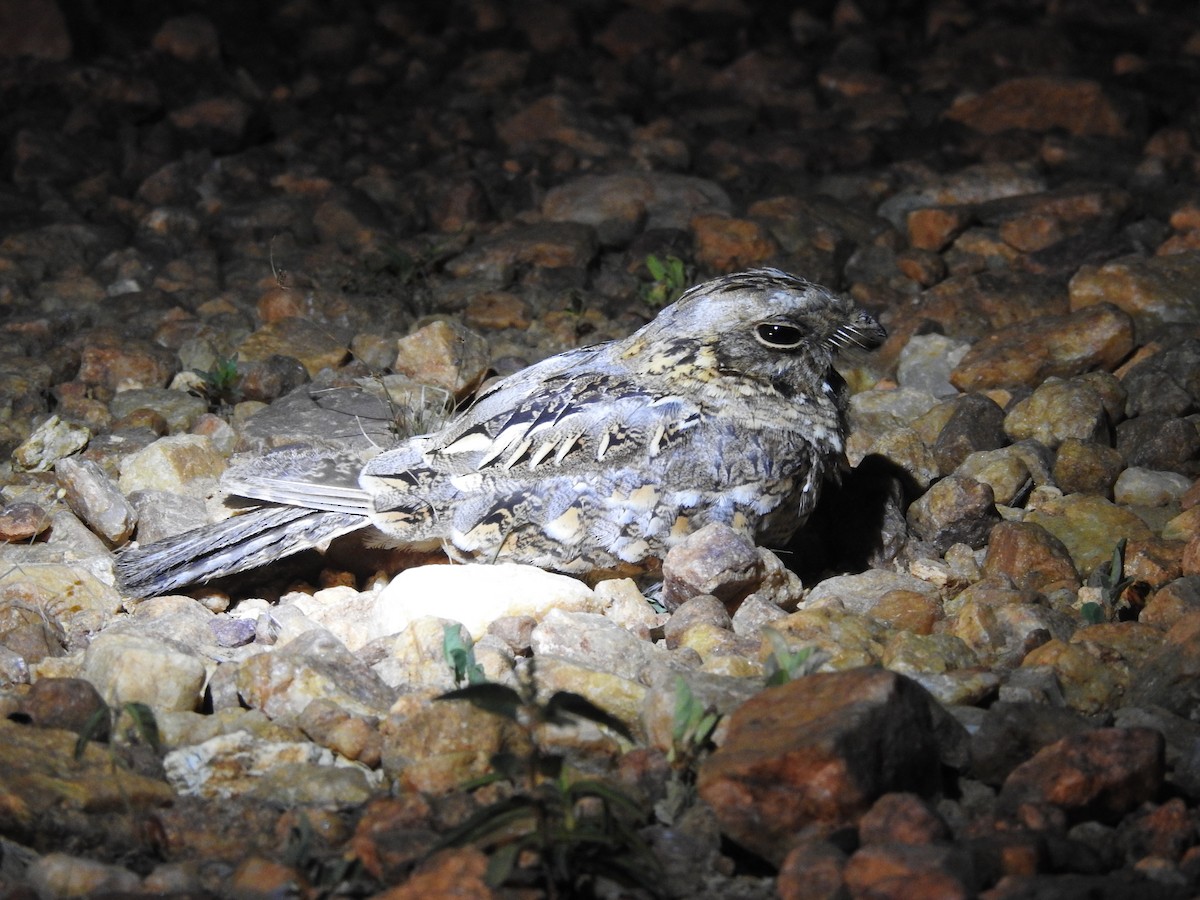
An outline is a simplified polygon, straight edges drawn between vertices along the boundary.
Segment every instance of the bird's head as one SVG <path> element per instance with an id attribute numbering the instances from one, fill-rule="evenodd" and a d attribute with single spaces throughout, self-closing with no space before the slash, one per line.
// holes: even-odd
<path id="1" fill-rule="evenodd" d="M 769 385 L 789 398 L 801 392 L 829 391 L 828 382 L 837 380 L 831 366 L 839 351 L 853 348 L 869 350 L 880 345 L 887 334 L 873 317 L 850 301 L 801 278 L 776 269 L 762 268 L 724 276 L 692 287 L 639 333 L 652 344 L 668 345 L 681 339 L 699 341 L 719 373 Z"/>

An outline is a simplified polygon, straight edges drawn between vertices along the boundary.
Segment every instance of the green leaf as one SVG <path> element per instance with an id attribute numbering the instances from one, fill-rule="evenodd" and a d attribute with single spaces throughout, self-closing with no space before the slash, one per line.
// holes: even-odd
<path id="1" fill-rule="evenodd" d="M 594 704 L 583 696 L 571 692 L 559 691 L 550 697 L 543 708 L 542 715 L 543 720 L 551 724 L 570 724 L 569 715 L 588 720 L 608 728 L 627 740 L 633 742 L 633 735 L 622 721 Z"/>
<path id="2" fill-rule="evenodd" d="M 513 842 L 497 849 L 490 855 L 485 875 L 485 881 L 489 887 L 497 889 L 503 886 L 509 879 L 515 870 L 520 853 L 523 848 L 521 842 Z"/>
<path id="3" fill-rule="evenodd" d="M 1100 624 L 1105 621 L 1104 610 L 1100 604 L 1093 602 L 1087 602 L 1081 605 L 1080 610 L 1083 619 L 1089 624 Z"/>
<path id="4" fill-rule="evenodd" d="M 572 803 L 584 797 L 596 797 L 608 804 L 620 808 L 636 817 L 642 817 L 642 809 L 635 801 L 622 791 L 602 781 L 595 779 L 580 779 L 567 786 L 566 793 L 567 799 Z"/>
<path id="5" fill-rule="evenodd" d="M 655 254 L 648 254 L 645 261 L 647 268 L 650 274 L 655 281 L 662 281 L 666 276 L 667 272 L 661 260 Z"/>
<path id="6" fill-rule="evenodd" d="M 136 702 L 128 702 L 123 705 L 122 709 L 132 720 L 139 736 L 157 753 L 161 751 L 161 741 L 156 719 L 153 709 L 144 703 Z"/>
<path id="7" fill-rule="evenodd" d="M 446 833 L 435 846 L 434 850 L 471 843 L 480 842 L 515 823 L 527 818 L 532 825 L 537 816 L 537 802 L 527 795 L 516 795 L 488 805 L 478 810 L 457 826 Z"/>
<path id="8" fill-rule="evenodd" d="M 476 683 L 440 695 L 434 700 L 442 701 L 465 700 L 483 711 L 506 718 L 515 722 L 519 722 L 519 711 L 523 704 L 520 694 L 515 690 L 507 686 L 490 682 Z"/>
<path id="9" fill-rule="evenodd" d="M 465 681 L 472 685 L 481 684 L 487 680 L 482 668 L 475 660 L 473 646 L 466 644 L 462 636 L 462 629 L 456 624 L 445 624 L 443 632 L 443 654 L 452 669 L 455 682 L 460 685 Z"/>
<path id="10" fill-rule="evenodd" d="M 74 759 L 81 759 L 88 743 L 93 740 L 100 741 L 106 741 L 109 737 L 111 726 L 111 710 L 106 706 L 101 706 L 89 716 L 80 732 L 74 747 Z"/>
<path id="11" fill-rule="evenodd" d="M 692 722 L 696 714 L 696 701 L 688 683 L 680 676 L 676 674 L 675 683 L 675 699 L 673 717 L 673 731 L 672 736 L 674 744 L 681 744 L 691 727 Z"/>

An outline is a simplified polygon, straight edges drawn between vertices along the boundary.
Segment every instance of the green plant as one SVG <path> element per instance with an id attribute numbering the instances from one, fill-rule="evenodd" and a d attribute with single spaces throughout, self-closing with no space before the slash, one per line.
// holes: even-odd
<path id="1" fill-rule="evenodd" d="M 813 656 L 814 647 L 804 647 L 797 650 L 792 649 L 783 635 L 772 629 L 766 628 L 765 633 L 772 646 L 772 651 L 765 664 L 768 686 L 780 685 L 797 679 L 812 672 L 819 661 Z"/>
<path id="2" fill-rule="evenodd" d="M 1080 607 L 1081 614 L 1088 624 L 1098 624 L 1107 620 L 1108 611 L 1121 608 L 1129 604 L 1122 596 L 1126 589 L 1136 582 L 1135 578 L 1124 576 L 1124 557 L 1128 539 L 1122 538 L 1115 545 L 1112 556 L 1108 562 L 1097 566 L 1088 580 L 1088 585 L 1100 589 L 1100 601 L 1086 601 Z"/>
<path id="3" fill-rule="evenodd" d="M 482 667 L 476 662 L 472 646 L 463 642 L 461 626 L 452 623 L 444 625 L 443 640 L 443 652 L 452 669 L 456 685 L 462 686 L 465 681 L 471 685 L 484 684 L 487 679 Z"/>
<path id="4" fill-rule="evenodd" d="M 288 828 L 281 854 L 283 863 L 304 874 L 312 890 L 310 896 L 319 897 L 364 895 L 368 892 L 369 880 L 360 861 L 354 856 L 322 851 L 319 836 L 306 812 L 301 808 Z"/>
<path id="5" fill-rule="evenodd" d="M 108 743 L 111 748 L 113 736 L 122 736 L 119 727 L 124 717 L 129 717 L 130 726 L 123 734 L 126 743 L 145 743 L 157 754 L 161 749 L 160 737 L 154 712 L 148 705 L 138 702 L 126 702 L 117 707 L 102 706 L 93 712 L 81 729 L 74 748 L 74 756 L 77 760 L 83 757 L 87 744 L 93 741 Z"/>
<path id="6" fill-rule="evenodd" d="M 492 771 L 466 786 L 469 790 L 502 781 L 511 782 L 512 793 L 482 807 L 442 839 L 435 849 L 472 843 L 489 852 L 488 883 L 494 887 L 522 885 L 537 880 L 548 898 L 593 896 L 599 882 L 606 881 L 658 894 L 652 878 L 659 864 L 637 833 L 637 826 L 648 817 L 627 795 L 599 779 L 574 777 L 561 755 L 547 750 L 540 737 L 544 727 L 574 724 L 581 719 L 603 726 L 629 741 L 633 738 L 622 722 L 578 694 L 561 691 L 539 701 L 533 673 L 523 679 L 519 690 L 492 682 L 476 683 L 439 696 L 439 701 L 463 700 L 518 725 L 525 733 L 529 750 L 523 754 L 497 753 L 491 759 Z M 522 865 L 532 856 L 536 866 Z"/>
<path id="7" fill-rule="evenodd" d="M 684 262 L 671 254 L 662 259 L 654 254 L 648 254 L 645 260 L 646 267 L 653 280 L 642 287 L 641 294 L 644 301 L 653 308 L 659 308 L 674 302 L 686 288 L 688 279 Z"/>
<path id="8" fill-rule="evenodd" d="M 654 805 L 657 820 L 666 825 L 675 824 L 682 812 L 696 802 L 695 772 L 698 761 L 713 748 L 711 737 L 722 716 L 713 707 L 701 704 L 694 695 L 688 683 L 680 676 L 676 676 L 672 737 L 672 744 L 666 757 L 671 766 L 671 775 L 666 784 L 666 795 Z"/>
<path id="9" fill-rule="evenodd" d="M 239 402 L 243 396 L 241 388 L 243 379 L 238 370 L 236 357 L 225 357 L 217 360 L 212 369 L 198 373 L 201 380 L 195 390 L 206 400 L 213 409 L 218 409 L 230 407 Z"/>
<path id="10" fill-rule="evenodd" d="M 668 755 L 668 763 L 691 766 L 699 754 L 711 744 L 711 735 L 722 717 L 710 706 L 704 706 L 695 697 L 686 681 L 680 676 L 676 676 L 672 742 Z"/>

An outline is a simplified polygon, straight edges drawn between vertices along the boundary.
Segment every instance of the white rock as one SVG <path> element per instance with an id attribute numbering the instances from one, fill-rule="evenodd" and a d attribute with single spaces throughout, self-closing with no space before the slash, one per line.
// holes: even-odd
<path id="1" fill-rule="evenodd" d="M 138 892 L 141 880 L 135 873 L 124 868 L 57 852 L 53 852 L 35 860 L 25 873 L 25 879 L 39 898 L 85 897 L 95 894 L 133 894 Z"/>
<path id="2" fill-rule="evenodd" d="M 163 760 L 164 772 L 169 783 L 180 794 L 216 798 L 232 797 L 250 790 L 257 778 L 276 766 L 300 763 L 313 766 L 332 765 L 335 759 L 332 751 L 309 742 L 281 742 L 260 740 L 247 732 L 235 732 L 217 736 L 197 745 L 186 747 L 167 753 Z"/>
<path id="3" fill-rule="evenodd" d="M 292 602 L 311 622 L 330 631 L 350 650 L 355 651 L 376 638 L 384 636 L 392 632 L 379 632 L 374 612 L 377 595 L 372 591 L 359 592 L 348 586 L 336 586 L 316 591 L 312 594 L 290 594 L 283 597 L 280 602 Z"/>
<path id="4" fill-rule="evenodd" d="M 129 494 L 137 490 L 163 490 L 186 495 L 203 496 L 215 487 L 216 481 L 226 466 L 225 460 L 216 452 L 208 438 L 200 435 L 181 434 L 161 438 L 143 448 L 128 455 L 121 461 L 121 473 L 118 484 L 123 493 Z"/>
<path id="5" fill-rule="evenodd" d="M 631 578 L 602 580 L 595 586 L 595 594 L 605 608 L 605 616 L 641 638 L 646 639 L 652 630 L 662 625 L 668 616 L 657 612 L 646 598 L 641 593 Z"/>
<path id="6" fill-rule="evenodd" d="M 893 590 L 905 590 L 930 595 L 936 595 L 937 587 L 911 575 L 875 569 L 858 574 L 837 576 L 825 580 L 815 586 L 805 598 L 803 608 L 807 609 L 831 607 L 862 615 L 867 614 L 883 595 Z"/>
<path id="7" fill-rule="evenodd" d="M 1113 489 L 1115 503 L 1123 505 L 1164 506 L 1180 498 L 1191 487 L 1191 480 L 1185 476 L 1175 472 L 1154 470 L 1138 467 L 1131 467 L 1122 471 L 1118 477 Z"/>
<path id="8" fill-rule="evenodd" d="M 397 634 L 418 618 L 433 616 L 460 622 L 476 638 L 482 635 L 492 621 L 505 616 L 530 616 L 540 621 L 549 610 L 556 608 L 581 612 L 602 612 L 604 604 L 590 588 L 574 578 L 546 572 L 533 566 L 513 564 L 492 565 L 435 565 L 412 568 L 400 573 L 376 596 L 374 612 L 377 635 Z"/>

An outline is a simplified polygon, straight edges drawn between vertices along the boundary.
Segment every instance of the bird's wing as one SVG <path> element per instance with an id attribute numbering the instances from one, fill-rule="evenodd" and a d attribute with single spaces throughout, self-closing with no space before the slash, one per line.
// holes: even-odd
<path id="1" fill-rule="evenodd" d="M 376 456 L 364 469 L 363 476 L 387 478 L 401 476 L 423 480 L 431 475 L 462 476 L 471 473 L 524 480 L 532 473 L 547 475 L 618 469 L 626 463 L 646 463 L 676 442 L 684 439 L 703 419 L 700 405 L 653 380 L 617 370 L 582 370 L 572 365 L 569 370 L 550 374 L 531 385 L 527 379 L 493 390 L 443 431 L 414 440 L 421 450 L 418 458 L 409 446 Z M 414 467 L 432 471 L 413 472 Z"/>
<path id="2" fill-rule="evenodd" d="M 359 475 L 366 460 L 363 454 L 326 447 L 295 446 L 281 448 L 263 456 L 250 458 L 230 467 L 222 478 L 222 485 L 230 494 L 273 503 L 333 512 L 367 515 L 371 507 L 371 498 L 358 482 Z"/>

